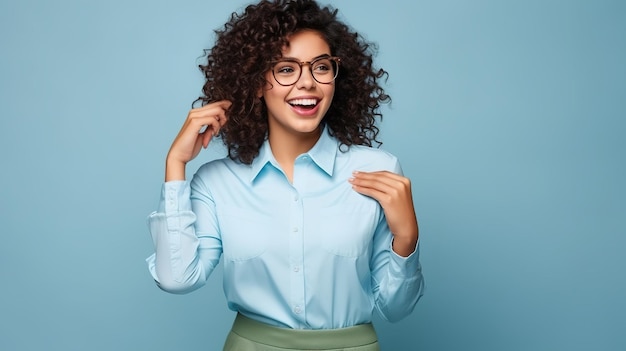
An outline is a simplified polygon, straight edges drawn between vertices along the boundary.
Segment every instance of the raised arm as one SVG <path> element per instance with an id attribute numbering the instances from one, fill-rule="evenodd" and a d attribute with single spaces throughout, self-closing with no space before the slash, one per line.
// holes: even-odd
<path id="1" fill-rule="evenodd" d="M 185 168 L 186 164 L 197 156 L 201 148 L 206 148 L 213 136 L 217 135 L 220 129 L 227 121 L 226 110 L 231 106 L 231 102 L 223 100 L 217 102 L 211 103 L 199 108 L 190 111 L 180 131 L 173 142 L 167 156 L 166 161 L 165 181 L 181 180 L 185 180 Z"/>
<path id="2" fill-rule="evenodd" d="M 197 156 L 202 147 L 206 148 L 212 138 L 227 121 L 226 112 L 231 103 L 227 101 L 219 101 L 190 111 L 180 131 L 172 144 L 167 156 L 165 177 L 158 211 L 152 213 L 148 218 L 149 229 L 152 236 L 155 252 L 147 260 L 151 274 L 161 289 L 174 293 L 184 293 L 192 291 L 202 286 L 217 264 L 221 253 L 221 241 L 215 225 L 216 222 L 214 204 L 206 186 L 196 176 L 192 182 L 186 181 L 185 168 L 187 163 Z"/>

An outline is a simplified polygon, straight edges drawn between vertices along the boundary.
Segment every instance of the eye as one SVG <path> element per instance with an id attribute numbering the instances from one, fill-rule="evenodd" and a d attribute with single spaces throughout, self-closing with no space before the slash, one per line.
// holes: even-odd
<path id="1" fill-rule="evenodd" d="M 323 73 L 332 72 L 333 68 L 331 60 L 327 59 L 321 59 L 313 63 L 313 70 L 317 73 Z"/>
<path id="2" fill-rule="evenodd" d="M 286 61 L 284 62 L 280 62 L 275 65 L 274 70 L 275 74 L 284 75 L 289 75 L 293 74 L 297 72 L 299 68 L 299 65 L 293 62 L 290 62 Z"/>

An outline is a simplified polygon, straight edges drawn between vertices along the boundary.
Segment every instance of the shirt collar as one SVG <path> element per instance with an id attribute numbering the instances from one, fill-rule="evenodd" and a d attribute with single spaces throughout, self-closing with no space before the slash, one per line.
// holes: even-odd
<path id="1" fill-rule="evenodd" d="M 313 147 L 308 152 L 303 154 L 309 156 L 314 163 L 322 170 L 330 176 L 334 175 L 333 174 L 336 154 L 338 149 L 338 140 L 330 135 L 331 131 L 327 126 L 322 131 L 319 139 Z M 269 163 L 275 167 L 280 168 L 272 153 L 268 140 L 266 139 L 259 150 L 259 154 L 253 161 L 251 165 L 251 173 L 250 182 L 253 182 L 265 166 Z"/>
<path id="2" fill-rule="evenodd" d="M 318 167 L 330 176 L 333 175 L 336 155 L 338 148 L 338 140 L 331 136 L 330 128 L 324 126 L 320 138 L 316 144 L 306 153 Z"/>

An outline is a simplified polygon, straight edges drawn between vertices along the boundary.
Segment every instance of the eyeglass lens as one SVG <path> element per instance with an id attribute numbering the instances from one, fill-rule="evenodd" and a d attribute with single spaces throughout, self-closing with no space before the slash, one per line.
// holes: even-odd
<path id="1" fill-rule="evenodd" d="M 302 74 L 302 66 L 307 63 L 314 79 L 318 82 L 324 84 L 329 84 L 336 78 L 338 71 L 338 64 L 333 58 L 327 57 L 323 57 L 309 62 L 300 62 L 293 60 L 283 60 L 276 63 L 273 68 L 273 74 L 277 82 L 282 85 L 292 85 L 296 83 Z"/>

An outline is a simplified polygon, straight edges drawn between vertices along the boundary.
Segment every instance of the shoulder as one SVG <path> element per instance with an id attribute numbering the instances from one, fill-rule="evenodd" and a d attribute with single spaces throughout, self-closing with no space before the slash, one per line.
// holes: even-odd
<path id="1" fill-rule="evenodd" d="M 192 185 L 224 183 L 232 181 L 236 179 L 242 178 L 249 174 L 250 170 L 250 166 L 226 157 L 217 159 L 208 162 L 199 167 L 199 168 L 193 176 Z"/>
<path id="2" fill-rule="evenodd" d="M 213 171 L 221 171 L 231 168 L 238 163 L 227 157 L 215 159 L 201 165 L 198 169 L 196 173 L 202 175 L 206 173 L 210 173 Z"/>
<path id="3" fill-rule="evenodd" d="M 383 149 L 359 145 L 353 145 L 349 147 L 340 146 L 337 155 L 338 162 L 344 162 L 348 164 L 356 170 L 369 171 L 376 171 L 385 170 L 397 173 L 401 172 L 400 164 L 398 158 L 391 153 Z"/>

